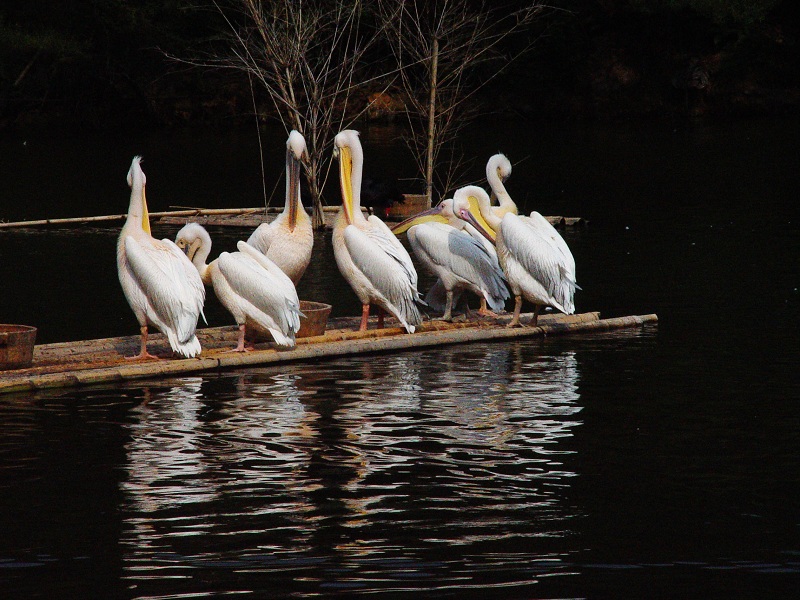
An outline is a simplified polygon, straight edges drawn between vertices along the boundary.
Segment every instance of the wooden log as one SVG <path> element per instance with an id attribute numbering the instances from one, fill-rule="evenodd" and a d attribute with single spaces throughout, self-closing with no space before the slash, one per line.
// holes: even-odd
<path id="1" fill-rule="evenodd" d="M 236 327 L 198 329 L 204 347 L 200 358 L 151 361 L 127 361 L 122 358 L 124 352 L 135 353 L 139 336 L 37 346 L 34 368 L 0 372 L 0 394 L 181 375 L 219 369 L 292 362 L 320 358 L 433 347 L 450 344 L 484 341 L 517 339 L 637 327 L 658 321 L 655 314 L 600 320 L 598 312 L 575 315 L 542 315 L 536 327 L 527 326 L 510 328 L 487 322 L 446 323 L 439 321 L 427 322 L 415 334 L 408 334 L 398 327 L 363 332 L 335 329 L 313 338 L 302 338 L 294 349 L 279 349 L 271 345 L 243 354 L 230 352 L 236 337 Z M 160 333 L 152 336 L 153 347 L 169 356 L 169 348 Z"/>

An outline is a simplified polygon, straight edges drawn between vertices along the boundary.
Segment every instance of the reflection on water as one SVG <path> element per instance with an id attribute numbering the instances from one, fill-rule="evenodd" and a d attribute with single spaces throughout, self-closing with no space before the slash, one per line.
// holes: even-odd
<path id="1" fill-rule="evenodd" d="M 295 590 L 426 589 L 453 586 L 522 584 L 541 575 L 564 572 L 563 556 L 551 550 L 546 539 L 567 536 L 577 515 L 562 493 L 576 473 L 569 464 L 571 431 L 580 424 L 579 372 L 573 352 L 538 357 L 530 348 L 503 344 L 337 361 L 325 367 L 299 366 L 180 380 L 171 388 L 158 390 L 136 409 L 136 420 L 130 423 L 122 541 L 125 576 L 137 592 L 152 597 L 208 589 L 196 579 L 197 568 L 212 569 L 220 590 L 281 589 L 274 579 L 292 581 Z"/>

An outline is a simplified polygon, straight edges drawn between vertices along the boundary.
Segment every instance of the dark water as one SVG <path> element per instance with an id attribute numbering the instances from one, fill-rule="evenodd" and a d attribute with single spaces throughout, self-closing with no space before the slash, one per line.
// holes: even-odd
<path id="1" fill-rule="evenodd" d="M 417 597 L 458 598 L 795 597 L 800 586 L 800 353 L 798 121 L 781 119 L 728 125 L 576 127 L 513 124 L 475 133 L 468 146 L 481 157 L 503 149 L 516 164 L 509 191 L 527 210 L 588 217 L 590 228 L 565 234 L 578 263 L 578 311 L 597 310 L 607 316 L 658 312 L 658 327 L 599 335 L 470 345 L 54 393 L 0 398 L 0 598 Z M 254 206 L 262 202 L 255 135 L 206 132 L 126 140 L 11 140 L 0 141 L 0 171 L 8 194 L 1 203 L 4 219 L 125 212 L 128 192 L 123 179 L 133 153 L 144 153 L 151 210 L 177 205 Z M 0 321 L 35 324 L 42 342 L 135 333 L 136 325 L 117 285 L 112 228 L 0 233 Z M 329 238 L 323 235 L 299 295 L 333 303 L 337 314 L 357 314 L 358 307 L 331 264 Z M 367 164 L 397 177 L 411 176 L 393 151 L 391 129 L 364 130 Z M 229 249 L 242 234 L 214 229 L 215 250 Z M 207 311 L 212 326 L 231 321 L 212 300 Z M 283 152 L 271 158 L 275 186 Z"/>

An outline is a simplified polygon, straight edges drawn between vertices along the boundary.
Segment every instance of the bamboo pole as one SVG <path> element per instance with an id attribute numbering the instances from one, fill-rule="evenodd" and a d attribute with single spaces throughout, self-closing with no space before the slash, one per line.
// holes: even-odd
<path id="1" fill-rule="evenodd" d="M 256 207 L 254 208 L 230 208 L 216 209 L 186 208 L 179 210 L 162 211 L 149 213 L 150 217 L 156 219 L 165 218 L 231 216 L 248 216 L 260 213 L 271 214 L 278 214 L 284 209 L 280 207 Z M 117 221 L 123 221 L 127 218 L 127 214 L 118 214 L 114 215 L 105 215 L 81 217 L 60 218 L 7 222 L 0 221 L 0 230 L 5 229 L 48 226 L 89 224 Z M 585 220 L 579 217 L 546 216 L 553 226 L 575 226 L 585 224 Z M 323 213 L 334 213 L 339 210 L 339 206 L 323 206 Z M 367 209 L 361 209 L 368 213 Z"/>
<path id="2" fill-rule="evenodd" d="M 200 358 L 137 362 L 129 362 L 121 359 L 119 350 L 136 338 L 112 338 L 94 341 L 116 353 L 116 359 L 105 358 L 101 366 L 92 368 L 92 362 L 85 357 L 78 357 L 79 362 L 62 365 L 61 370 L 32 369 L 0 373 L 0 394 L 120 382 L 201 372 L 223 368 L 232 368 L 302 361 L 321 358 L 415 349 L 482 341 L 518 339 L 639 327 L 657 321 L 656 314 L 600 319 L 597 312 L 575 315 L 547 315 L 551 319 L 540 318 L 540 324 L 535 327 L 508 328 L 490 324 L 429 322 L 416 334 L 407 334 L 400 328 L 359 332 L 335 330 L 314 338 L 303 338 L 294 349 L 277 349 L 273 347 L 242 354 L 227 352 L 222 349 L 205 350 Z M 219 342 L 229 343 L 235 334 L 235 328 L 228 327 L 206 334 L 215 336 Z M 66 351 L 67 345 L 61 344 L 61 349 Z M 83 347 L 92 343 L 82 342 Z"/>
<path id="3" fill-rule="evenodd" d="M 18 228 L 50 225 L 77 224 L 123 220 L 127 219 L 127 214 L 119 214 L 115 215 L 107 215 L 67 218 L 46 219 L 12 222 L 0 222 L 0 229 L 7 228 Z M 169 217 L 192 216 L 231 215 L 252 214 L 264 210 L 263 206 L 258 208 L 214 209 L 190 209 L 155 212 L 148 213 L 151 218 Z"/>

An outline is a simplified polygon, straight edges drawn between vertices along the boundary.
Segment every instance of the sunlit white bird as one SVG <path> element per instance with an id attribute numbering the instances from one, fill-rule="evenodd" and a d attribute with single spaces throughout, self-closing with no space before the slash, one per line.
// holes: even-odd
<path id="1" fill-rule="evenodd" d="M 544 217 L 522 217 L 507 212 L 501 219 L 491 209 L 489 196 L 481 187 L 468 186 L 458 190 L 454 196 L 454 211 L 462 218 L 471 222 L 480 230 L 481 226 L 471 211 L 470 198 L 476 200 L 483 217 L 494 232 L 499 261 L 515 299 L 515 309 L 509 326 L 520 325 L 519 319 L 523 297 L 536 306 L 531 324 L 536 325 L 541 307 L 550 306 L 569 315 L 574 312 L 574 293 L 577 286 L 575 279 L 575 262 L 565 242 L 554 239 L 553 234 L 562 238 Z M 491 238 L 491 233 L 484 230 L 485 235 Z"/>
<path id="2" fill-rule="evenodd" d="M 469 290 L 481 298 L 480 314 L 492 314 L 487 309 L 487 304 L 494 311 L 502 311 L 509 294 L 504 282 L 504 276 L 493 245 L 480 235 L 472 226 L 456 216 L 453 210 L 453 199 L 446 199 L 434 207 L 406 220 L 391 229 L 397 235 L 407 230 L 408 239 L 415 255 L 428 271 L 439 278 L 426 296 L 425 301 L 430 305 L 440 306 L 441 289 L 446 293 L 443 320 L 451 320 L 453 306 L 462 291 Z"/>
<path id="3" fill-rule="evenodd" d="M 313 233 L 312 222 L 302 204 L 300 186 L 300 162 L 307 157 L 306 143 L 302 135 L 297 130 L 292 130 L 287 140 L 286 163 L 286 187 L 284 211 L 270 223 L 261 223 L 247 240 L 248 244 L 261 252 L 281 268 L 290 278 L 295 285 L 299 282 L 311 259 L 313 247 Z"/>
<path id="4" fill-rule="evenodd" d="M 206 229 L 196 223 L 189 223 L 176 234 L 176 245 L 186 253 L 206 285 L 211 285 L 221 303 L 233 316 L 239 328 L 238 342 L 234 351 L 243 352 L 247 350 L 245 346 L 245 334 L 246 324 L 255 324 L 265 330 L 269 331 L 278 345 L 288 347 L 295 346 L 295 335 L 300 326 L 300 304 L 294 285 L 287 275 L 272 261 L 243 241 L 237 243 L 238 252 L 223 252 L 211 264 L 206 264 L 211 249 L 212 241 Z"/>
<path id="5" fill-rule="evenodd" d="M 140 354 L 130 358 L 157 358 L 147 352 L 148 325 L 152 325 L 166 335 L 173 350 L 187 357 L 195 357 L 201 353 L 201 345 L 195 334 L 198 319 L 201 314 L 205 297 L 205 289 L 197 271 L 181 250 L 170 239 L 158 240 L 151 236 L 145 192 L 146 178 L 140 166 L 141 157 L 137 156 L 133 160 L 126 178 L 131 189 L 129 210 L 117 244 L 117 262 L 119 279 L 125 296 L 140 324 L 141 340 Z"/>
<path id="6" fill-rule="evenodd" d="M 505 187 L 505 181 L 511 174 L 512 167 L 510 162 L 506 156 L 500 153 L 492 156 L 487 163 L 486 174 L 493 197 L 497 199 L 499 206 L 492 206 L 492 212 L 501 218 L 508 212 L 518 215 L 518 208 Z M 546 218 L 536 211 L 532 211 L 529 216 L 519 216 L 522 220 L 544 236 L 554 244 L 570 266 L 569 270 L 574 281 L 575 266 L 572 254 L 562 236 Z M 474 215 L 481 209 L 473 199 L 470 205 Z M 482 226 L 489 224 L 481 221 Z"/>
<path id="7" fill-rule="evenodd" d="M 417 288 L 418 276 L 408 253 L 402 244 L 385 224 L 376 216 L 364 217 L 360 205 L 360 196 L 363 166 L 363 152 L 357 131 L 345 130 L 336 135 L 334 153 L 339 158 L 342 207 L 338 213 L 333 232 L 334 253 L 338 268 L 362 303 L 362 317 L 359 331 L 367 330 L 370 303 L 395 316 L 409 333 L 413 333 L 423 319 L 415 302 L 422 302 Z M 383 321 L 379 315 L 379 327 Z"/>

